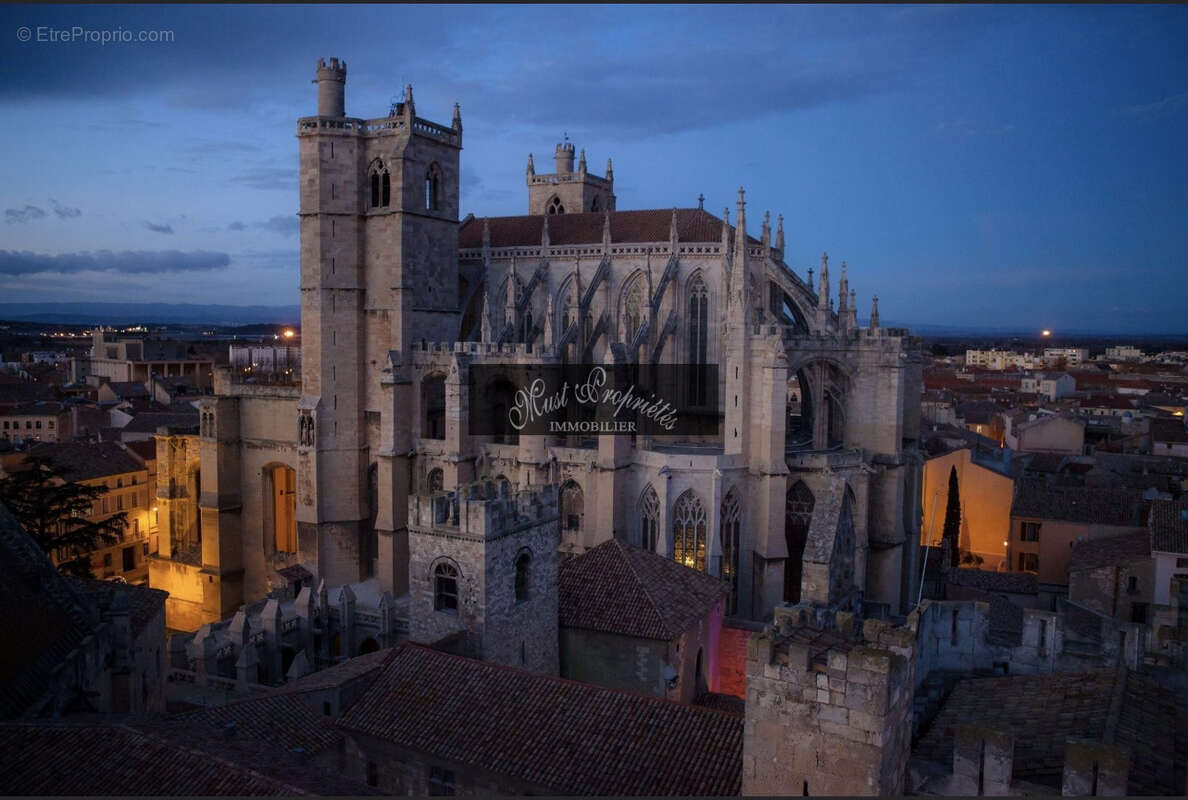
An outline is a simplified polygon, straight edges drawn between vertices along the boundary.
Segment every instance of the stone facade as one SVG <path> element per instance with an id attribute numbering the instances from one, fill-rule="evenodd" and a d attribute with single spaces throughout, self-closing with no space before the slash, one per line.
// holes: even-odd
<path id="1" fill-rule="evenodd" d="M 777 609 L 775 626 L 749 640 L 747 659 L 747 688 L 743 764 L 743 795 L 903 795 L 912 734 L 912 703 L 915 639 L 911 629 L 893 628 L 877 620 L 868 621 L 861 636 L 854 635 L 854 616 L 840 611 L 833 620 L 821 619 L 813 609 L 801 606 Z"/>
<path id="2" fill-rule="evenodd" d="M 551 485 L 511 492 L 508 483 L 473 483 L 456 491 L 414 496 L 409 514 L 411 554 L 409 572 L 410 640 L 430 645 L 453 636 L 459 643 L 447 649 L 486 661 L 555 675 L 559 673 L 557 587 L 559 531 L 557 490 Z"/>
<path id="3" fill-rule="evenodd" d="M 345 117 L 345 64 L 332 60 L 317 70 L 319 115 L 299 120 L 302 326 L 301 371 L 285 380 L 249 383 L 237 374 L 217 373 L 215 396 L 203 399 L 201 568 L 208 579 L 203 601 L 225 613 L 266 594 L 269 574 L 297 563 L 334 586 L 374 577 L 396 597 L 410 591 L 410 497 L 501 477 L 520 487 L 559 483 L 563 550 L 577 553 L 614 537 L 674 557 L 676 525 L 696 516 L 704 555 L 696 566 L 731 585 L 726 614 L 763 620 L 777 604 L 806 597 L 879 613 L 904 613 L 915 598 L 920 500 L 917 399 L 921 392 L 919 343 L 902 330 L 881 327 L 874 304 L 869 325 L 860 328 L 845 263 L 835 286 L 826 256 L 816 277 L 798 274 L 783 261 L 783 228 L 764 217 L 759 238 L 748 236 L 744 195 L 739 193 L 734 224 L 700 209 L 617 211 L 611 173 L 603 180 L 572 164 L 573 145 L 561 148 L 556 182 L 529 179 L 530 216 L 459 220 L 458 195 L 462 122 L 457 107 L 448 126 L 416 116 L 411 87 L 385 118 Z M 719 435 L 678 440 L 621 434 L 590 440 L 476 435 L 467 419 L 471 367 L 492 364 L 685 363 L 719 364 Z M 296 524 L 292 552 L 275 547 L 282 538 L 268 509 L 273 469 L 293 469 Z M 565 213 L 547 214 L 545 188 L 561 197 Z"/>

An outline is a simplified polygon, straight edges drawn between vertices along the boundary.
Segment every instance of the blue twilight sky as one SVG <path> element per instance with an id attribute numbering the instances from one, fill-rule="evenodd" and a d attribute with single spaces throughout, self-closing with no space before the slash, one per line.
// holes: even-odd
<path id="1" fill-rule="evenodd" d="M 864 315 L 876 293 L 884 321 L 1187 333 L 1188 259 L 1188 6 L 841 6 L 484 7 L 386 6 L 4 6 L 0 9 L 0 152 L 5 153 L 0 191 L 0 302 L 62 300 L 284 304 L 298 302 L 296 117 L 315 113 L 314 66 L 320 56 L 348 61 L 347 113 L 359 117 L 383 116 L 403 83 L 413 83 L 418 114 L 448 124 L 454 101 L 461 103 L 464 126 L 462 212 L 481 216 L 525 213 L 524 165 L 530 150 L 544 172 L 563 133 L 585 149 L 593 172 L 613 156 L 620 209 L 694 207 L 700 192 L 717 215 L 745 185 L 753 234 L 765 209 L 785 216 L 787 262 L 802 274 L 827 249 L 836 265 L 845 258 Z M 53 29 L 173 31 L 171 44 L 50 42 Z"/>

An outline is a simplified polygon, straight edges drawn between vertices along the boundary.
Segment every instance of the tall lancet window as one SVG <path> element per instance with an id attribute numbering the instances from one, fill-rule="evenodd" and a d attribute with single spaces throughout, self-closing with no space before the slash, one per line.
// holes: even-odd
<path id="1" fill-rule="evenodd" d="M 688 567 L 704 572 L 706 568 L 706 553 L 707 517 L 701 501 L 693 491 L 689 490 L 679 497 L 674 507 L 673 516 L 674 545 L 673 554 L 674 560 Z"/>
<path id="2" fill-rule="evenodd" d="M 370 171 L 370 204 L 372 208 L 385 207 L 390 206 L 391 192 L 391 184 L 390 173 L 382 160 L 377 159 L 372 164 Z"/>
<path id="3" fill-rule="evenodd" d="M 425 209 L 428 211 L 440 211 L 442 207 L 441 187 L 442 181 L 442 175 L 440 167 L 435 161 L 430 167 L 426 175 L 425 186 Z"/>
<path id="4" fill-rule="evenodd" d="M 631 344 L 642 323 L 644 307 L 646 303 L 644 281 L 637 277 L 631 284 L 624 296 L 623 311 L 623 332 L 624 342 Z"/>
<path id="5" fill-rule="evenodd" d="M 722 576 L 729 586 L 730 594 L 727 603 L 727 614 L 737 614 L 739 587 L 739 560 L 741 517 L 741 505 L 736 491 L 732 488 L 721 505 L 720 528 L 723 551 Z"/>
<path id="6" fill-rule="evenodd" d="M 687 341 L 687 355 L 689 368 L 689 403 L 695 406 L 707 403 L 706 371 L 708 342 L 708 295 L 704 281 L 698 275 L 691 284 L 688 292 Z"/>
<path id="7" fill-rule="evenodd" d="M 653 487 L 649 484 L 641 498 L 639 510 L 640 522 L 640 546 L 650 552 L 656 552 L 658 541 L 659 527 L 658 529 L 660 507 L 658 497 Z"/>

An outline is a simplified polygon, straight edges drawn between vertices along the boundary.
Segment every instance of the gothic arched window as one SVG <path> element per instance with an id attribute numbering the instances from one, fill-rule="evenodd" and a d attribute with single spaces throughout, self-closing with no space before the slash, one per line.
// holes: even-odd
<path id="1" fill-rule="evenodd" d="M 801 481 L 797 481 L 788 491 L 786 495 L 785 535 L 788 554 L 785 564 L 784 587 L 784 601 L 794 603 L 799 602 L 801 585 L 803 555 L 815 504 L 815 498 L 807 486 Z"/>
<path id="2" fill-rule="evenodd" d="M 707 389 L 706 385 L 707 371 L 703 368 L 707 363 L 708 317 L 708 293 L 704 282 L 699 275 L 690 285 L 688 295 L 687 363 L 692 366 L 689 372 L 689 402 L 693 405 L 703 405 L 707 400 Z"/>
<path id="3" fill-rule="evenodd" d="M 427 173 L 425 183 L 425 209 L 429 211 L 440 211 L 442 206 L 441 189 L 442 177 L 440 168 L 435 161 L 430 167 Z"/>
<path id="4" fill-rule="evenodd" d="M 527 552 L 522 552 L 517 558 L 515 564 L 515 581 L 514 585 L 515 595 L 515 599 L 517 603 L 524 602 L 530 599 L 529 593 L 531 560 L 531 554 Z"/>
<path id="5" fill-rule="evenodd" d="M 444 474 L 442 469 L 438 468 L 434 468 L 428 473 L 427 480 L 427 491 L 431 494 L 443 491 L 444 485 Z"/>
<path id="6" fill-rule="evenodd" d="M 689 490 L 679 497 L 674 507 L 673 516 L 674 545 L 673 556 L 674 560 L 687 566 L 704 572 L 706 568 L 706 548 L 707 519 L 705 511 L 700 500 L 693 491 Z"/>
<path id="7" fill-rule="evenodd" d="M 650 552 L 655 552 L 658 544 L 659 500 L 654 488 L 649 485 L 642 496 L 639 505 L 640 529 L 640 546 Z"/>
<path id="8" fill-rule="evenodd" d="M 434 608 L 438 611 L 457 614 L 458 605 L 458 570 L 451 564 L 444 562 L 437 564 L 434 570 Z"/>
<path id="9" fill-rule="evenodd" d="M 643 318 L 643 311 L 647 301 L 645 296 L 646 292 L 645 282 L 638 275 L 632 282 L 624 295 L 622 314 L 624 342 L 630 343 L 642 324 Z"/>
<path id="10" fill-rule="evenodd" d="M 378 159 L 372 163 L 370 171 L 370 204 L 373 208 L 390 206 L 391 186 L 391 181 L 389 172 L 383 161 Z"/>
<path id="11" fill-rule="evenodd" d="M 546 214 L 552 215 L 565 213 L 565 210 L 558 196 L 553 196 L 548 203 L 546 207 Z"/>
<path id="12" fill-rule="evenodd" d="M 737 613 L 738 603 L 740 538 L 741 518 L 741 506 L 736 491 L 732 488 L 722 503 L 720 515 L 720 528 L 723 551 L 722 576 L 730 586 L 730 595 L 728 599 L 727 614 Z"/>

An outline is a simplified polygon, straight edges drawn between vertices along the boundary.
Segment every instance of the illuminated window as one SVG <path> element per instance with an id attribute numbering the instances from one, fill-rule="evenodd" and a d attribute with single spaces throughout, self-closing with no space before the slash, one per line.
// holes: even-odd
<path id="1" fill-rule="evenodd" d="M 689 490 L 679 497 L 674 507 L 674 560 L 687 566 L 704 572 L 706 568 L 706 515 L 700 500 L 693 491 Z"/>

